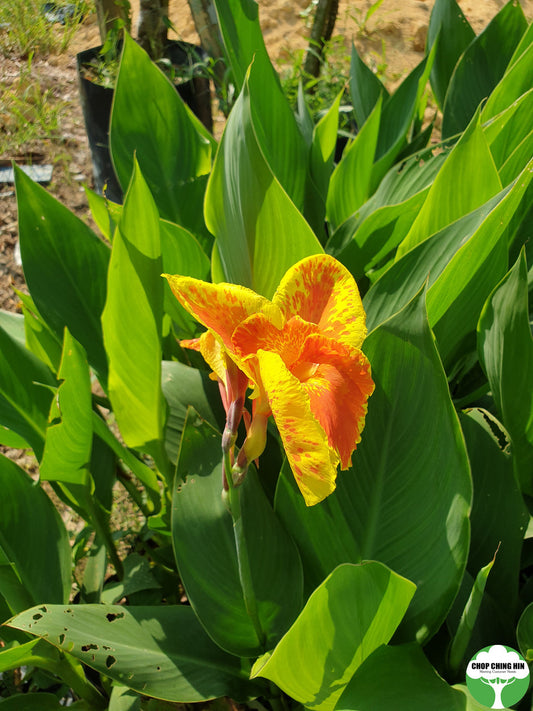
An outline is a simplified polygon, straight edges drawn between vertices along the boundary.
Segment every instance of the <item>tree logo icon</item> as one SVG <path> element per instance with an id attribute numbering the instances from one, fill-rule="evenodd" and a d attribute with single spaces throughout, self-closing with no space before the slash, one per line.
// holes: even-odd
<path id="1" fill-rule="evenodd" d="M 474 699 L 492 709 L 502 709 L 507 708 L 520 701 L 528 689 L 530 672 L 527 664 L 522 656 L 512 648 L 501 645 L 492 645 L 481 650 L 470 660 L 466 673 L 467 686 Z"/>

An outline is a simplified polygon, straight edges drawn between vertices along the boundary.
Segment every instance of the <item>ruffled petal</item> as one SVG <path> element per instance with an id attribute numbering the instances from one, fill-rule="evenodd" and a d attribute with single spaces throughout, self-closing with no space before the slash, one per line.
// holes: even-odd
<path id="1" fill-rule="evenodd" d="M 238 324 L 254 313 L 264 311 L 271 312 L 273 308 L 272 303 L 264 297 L 245 287 L 233 284 L 223 283 L 213 284 L 189 277 L 164 274 L 175 296 L 185 309 L 195 317 L 198 321 L 218 335 L 227 350 L 232 350 L 231 336 Z"/>
<path id="2" fill-rule="evenodd" d="M 300 368 L 303 372 L 306 363 L 309 375 L 301 385 L 309 396 L 310 408 L 327 435 L 329 446 L 336 450 L 340 457 L 342 470 L 348 468 L 351 463 L 351 456 L 361 438 L 361 433 L 364 427 L 368 399 L 374 389 L 368 360 L 362 351 L 350 347 L 320 335 L 310 335 L 302 351 Z"/>
<path id="3" fill-rule="evenodd" d="M 335 489 L 336 471 L 339 459 L 335 451 L 328 446 L 326 434 L 311 412 L 309 397 L 298 380 L 286 367 L 278 354 L 260 350 L 257 354 L 262 383 L 281 437 L 286 454 L 297 483 L 307 505 L 313 505 L 323 500 Z"/>
<path id="4" fill-rule="evenodd" d="M 252 315 L 237 327 L 233 333 L 232 340 L 234 351 L 237 357 L 242 359 L 261 350 L 269 351 L 278 353 L 286 366 L 290 368 L 292 364 L 299 359 L 303 347 L 309 335 L 320 332 L 317 325 L 305 321 L 298 316 L 292 318 L 279 328 L 263 313 Z"/>
<path id="5" fill-rule="evenodd" d="M 354 278 L 344 266 L 330 255 L 322 254 L 305 258 L 290 268 L 283 278 L 273 298 L 273 304 L 279 307 L 286 321 L 296 314 L 307 321 L 318 325 L 323 334 L 356 348 L 360 347 L 366 335 L 366 318 L 358 288 Z"/>

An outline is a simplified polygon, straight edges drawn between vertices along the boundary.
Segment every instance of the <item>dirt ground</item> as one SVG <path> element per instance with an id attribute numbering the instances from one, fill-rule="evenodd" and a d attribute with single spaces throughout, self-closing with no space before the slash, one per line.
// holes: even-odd
<path id="1" fill-rule="evenodd" d="M 24 149 L 41 154 L 43 163 L 53 163 L 53 178 L 47 189 L 81 218 L 91 222 L 83 185 L 92 186 L 92 167 L 79 103 L 75 56 L 77 52 L 100 44 L 94 12 L 81 24 L 67 53 L 59 56 L 33 57 L 32 75 L 43 91 L 50 88 L 56 98 L 65 102 L 61 123 L 61 138 L 33 143 Z M 392 88 L 423 56 L 425 38 L 433 0 L 385 0 L 365 26 L 365 15 L 373 3 L 369 0 L 341 0 L 334 35 L 342 35 L 348 52 L 352 40 L 367 63 L 375 66 L 379 64 L 384 72 L 383 81 Z M 306 49 L 310 26 L 311 0 L 259 0 L 260 20 L 271 59 L 281 71 L 290 61 L 294 51 Z M 12 287 L 24 288 L 23 274 L 16 255 L 17 233 L 17 213 L 13 184 L 0 184 L 0 308 L 15 311 L 19 309 L 18 299 Z M 504 0 L 459 0 L 459 4 L 476 32 L 480 32 L 504 4 Z M 170 0 L 171 19 L 180 39 L 199 43 L 186 0 Z M 27 60 L 0 57 L 0 80 L 15 84 Z M 522 8 L 530 21 L 533 17 L 533 0 L 521 0 Z M 221 136 L 224 118 L 218 115 L 215 119 L 215 136 Z M 9 153 L 0 157 L 0 166 L 16 158 L 25 158 Z M 132 0 L 135 21 L 137 3 Z"/>

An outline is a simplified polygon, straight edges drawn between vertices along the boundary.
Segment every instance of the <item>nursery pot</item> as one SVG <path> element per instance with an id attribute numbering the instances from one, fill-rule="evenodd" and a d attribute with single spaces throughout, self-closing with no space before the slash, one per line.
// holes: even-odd
<path id="1" fill-rule="evenodd" d="M 76 57 L 79 83 L 80 98 L 93 166 L 94 188 L 100 195 L 105 191 L 107 197 L 114 202 L 121 203 L 123 194 L 114 170 L 109 149 L 109 130 L 114 89 L 98 84 L 87 77 L 84 68 L 92 62 L 99 59 L 100 45 L 78 53 Z M 175 84 L 176 89 L 182 98 L 210 132 L 212 129 L 210 82 L 206 76 L 196 76 L 186 81 L 181 81 L 177 78 Z M 169 42 L 165 49 L 164 58 L 168 59 L 175 68 L 189 64 L 191 56 L 200 61 L 205 60 L 207 56 L 203 49 L 194 45 L 179 41 Z"/>

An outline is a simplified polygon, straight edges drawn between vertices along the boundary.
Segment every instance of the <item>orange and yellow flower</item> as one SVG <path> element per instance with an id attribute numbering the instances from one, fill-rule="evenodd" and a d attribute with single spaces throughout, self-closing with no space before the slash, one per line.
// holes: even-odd
<path id="1" fill-rule="evenodd" d="M 365 315 L 356 282 L 346 268 L 331 256 L 321 254 L 303 259 L 287 271 L 271 301 L 242 286 L 225 283 L 212 284 L 188 277 L 165 275 L 177 299 L 208 330 L 199 338 L 181 344 L 199 350 L 218 378 L 228 418 L 232 420 L 230 430 L 236 433 L 235 419 L 240 419 L 246 388 L 252 387 L 252 419 L 247 424 L 248 434 L 235 464 L 242 469 L 261 454 L 265 446 L 267 419 L 272 414 L 277 425 L 290 466 L 307 505 L 317 504 L 334 490 L 338 464 L 345 470 L 351 465 L 351 456 L 360 440 L 367 409 L 367 400 L 374 388 L 368 360 L 360 349 L 366 334 Z"/>

